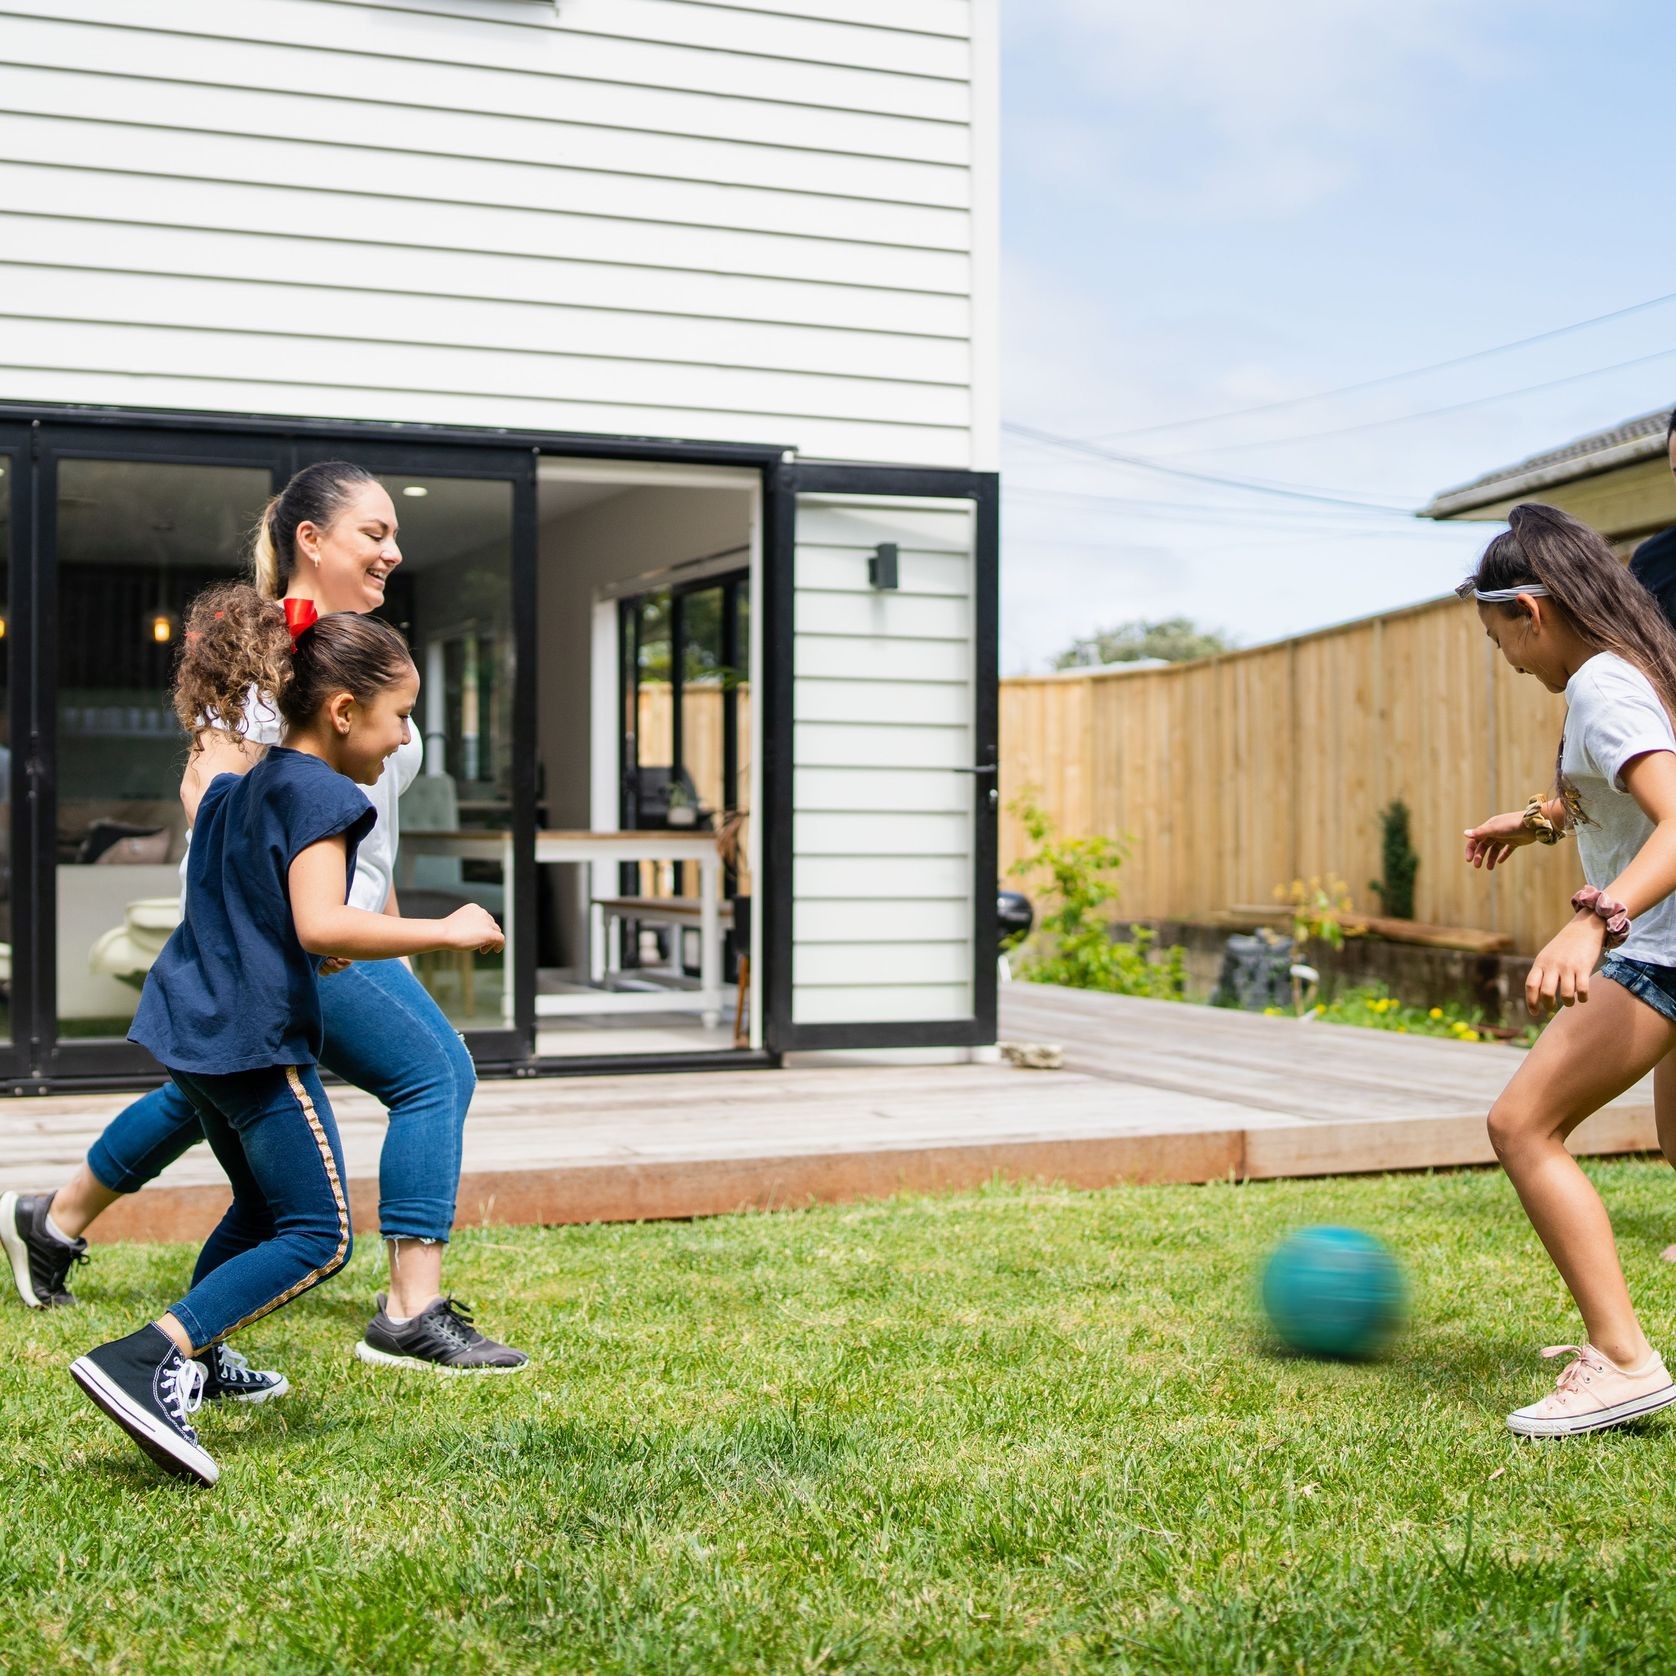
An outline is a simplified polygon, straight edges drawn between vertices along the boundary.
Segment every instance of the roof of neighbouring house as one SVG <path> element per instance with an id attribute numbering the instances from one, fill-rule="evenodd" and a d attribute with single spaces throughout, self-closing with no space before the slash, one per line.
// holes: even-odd
<path id="1" fill-rule="evenodd" d="M 1440 519 L 1529 493 L 1663 455 L 1671 410 L 1666 407 L 1584 436 L 1511 465 L 1499 468 L 1463 485 L 1440 492 L 1421 510 L 1421 516 Z"/>

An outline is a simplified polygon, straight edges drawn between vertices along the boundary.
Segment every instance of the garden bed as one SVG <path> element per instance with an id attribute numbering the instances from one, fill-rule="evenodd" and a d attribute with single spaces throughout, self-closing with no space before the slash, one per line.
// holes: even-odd
<path id="1" fill-rule="evenodd" d="M 1321 973 L 1321 999 L 1329 1002 L 1346 990 L 1370 989 L 1433 1006 L 1479 1013 L 1490 1025 L 1518 1031 L 1524 1028 L 1523 986 L 1531 963 L 1530 956 L 1477 954 L 1388 941 L 1375 936 L 1349 938 L 1340 950 L 1311 944 L 1307 961 Z M 1230 926 L 1165 920 L 1147 923 L 1159 947 L 1180 946 L 1183 950 L 1190 998 L 1206 1000 L 1215 989 Z M 1114 935 L 1128 937 L 1127 928 L 1120 925 Z"/>

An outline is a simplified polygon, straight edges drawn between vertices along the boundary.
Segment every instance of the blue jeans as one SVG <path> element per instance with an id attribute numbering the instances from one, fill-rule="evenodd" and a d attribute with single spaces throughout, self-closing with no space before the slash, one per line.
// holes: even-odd
<path id="1" fill-rule="evenodd" d="M 201 1254 L 189 1293 L 170 1310 L 200 1350 L 286 1303 L 342 1267 L 351 1253 L 352 1234 L 337 1127 L 314 1066 L 282 1066 L 216 1076 L 171 1072 L 234 1188 L 234 1200 Z"/>
<path id="2" fill-rule="evenodd" d="M 342 973 L 319 980 L 326 1035 L 320 1061 L 327 1070 L 378 1099 L 388 1110 L 388 1124 L 380 1161 L 380 1236 L 447 1241 L 453 1225 L 461 1161 L 462 1131 L 476 1083 L 475 1064 L 460 1037 L 414 975 L 398 960 L 354 963 Z M 130 1104 L 107 1127 L 87 1156 L 92 1173 L 112 1192 L 134 1193 L 203 1136 L 198 1116 L 187 1096 L 171 1082 Z"/>
<path id="3" fill-rule="evenodd" d="M 1668 1021 L 1676 1023 L 1676 968 L 1630 959 L 1611 953 L 1606 958 L 1601 968 L 1601 975 L 1618 983 Z"/>

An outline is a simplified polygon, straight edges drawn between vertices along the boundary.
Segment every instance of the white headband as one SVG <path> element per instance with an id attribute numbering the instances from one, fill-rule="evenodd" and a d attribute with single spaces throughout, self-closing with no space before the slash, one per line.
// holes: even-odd
<path id="1" fill-rule="evenodd" d="M 1537 598 L 1550 597 L 1550 590 L 1537 582 L 1509 588 L 1478 590 L 1470 579 L 1459 585 L 1456 591 L 1460 598 L 1474 598 L 1477 603 L 1510 603 L 1523 596 Z"/>

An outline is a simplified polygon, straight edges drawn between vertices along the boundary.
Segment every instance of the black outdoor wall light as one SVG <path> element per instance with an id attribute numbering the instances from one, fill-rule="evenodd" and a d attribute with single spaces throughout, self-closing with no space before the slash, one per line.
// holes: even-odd
<path id="1" fill-rule="evenodd" d="M 879 543 L 868 561 L 869 584 L 876 590 L 897 590 L 899 586 L 898 573 L 899 548 L 897 543 Z"/>

